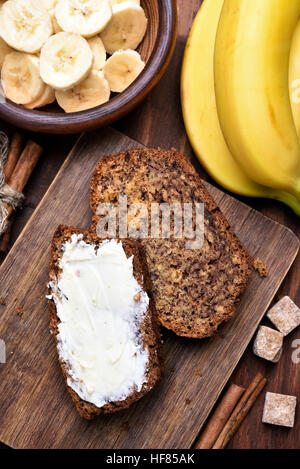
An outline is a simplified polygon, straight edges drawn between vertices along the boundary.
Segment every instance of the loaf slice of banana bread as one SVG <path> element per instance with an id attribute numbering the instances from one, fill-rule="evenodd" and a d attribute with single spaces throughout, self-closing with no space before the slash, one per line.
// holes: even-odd
<path id="1" fill-rule="evenodd" d="M 150 293 L 151 287 L 145 262 L 135 242 L 128 240 L 101 240 L 90 232 L 60 225 L 54 235 L 51 250 L 51 262 L 48 289 L 50 328 L 56 343 L 61 369 L 69 392 L 80 415 L 88 420 L 101 413 L 111 413 L 128 407 L 151 390 L 160 377 L 159 351 L 160 339 L 159 326 Z"/>
<path id="2" fill-rule="evenodd" d="M 99 222 L 107 214 L 98 209 L 104 203 L 108 203 L 115 207 L 118 215 L 120 196 L 126 195 L 128 209 L 132 203 L 146 204 L 150 213 L 154 203 L 159 204 L 189 203 L 198 204 L 204 203 L 204 242 L 200 249 L 187 249 L 185 234 L 179 240 L 175 231 L 175 219 L 171 228 L 170 237 L 166 239 L 149 237 L 139 240 L 146 253 L 146 259 L 153 287 L 154 300 L 159 320 L 163 326 L 174 331 L 177 335 L 195 338 L 209 337 L 214 334 L 219 325 L 233 317 L 239 297 L 246 287 L 251 270 L 251 258 L 239 240 L 209 193 L 202 183 L 194 168 L 185 156 L 176 152 L 151 149 L 135 149 L 104 157 L 96 166 L 91 182 L 90 191 L 90 204 L 94 213 L 92 227 L 92 231 L 96 232 Z M 152 218 L 148 214 L 148 221 L 150 226 Z M 193 218 L 193 231 L 197 227 Z"/>

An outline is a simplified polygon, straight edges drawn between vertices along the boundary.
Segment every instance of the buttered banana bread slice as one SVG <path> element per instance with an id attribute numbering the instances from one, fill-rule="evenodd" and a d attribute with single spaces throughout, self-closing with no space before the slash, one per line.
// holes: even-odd
<path id="1" fill-rule="evenodd" d="M 212 336 L 219 325 L 233 316 L 240 296 L 245 289 L 251 269 L 251 259 L 203 184 L 195 170 L 186 157 L 176 152 L 151 149 L 136 149 L 104 157 L 97 165 L 91 181 L 90 203 L 94 213 L 92 229 L 95 233 L 107 213 L 103 208 L 103 202 L 115 207 L 118 215 L 121 195 L 123 201 L 125 194 L 128 212 L 127 225 L 134 216 L 130 205 L 140 203 L 147 207 L 147 213 L 149 228 L 147 238 L 143 234 L 139 240 L 146 253 L 146 259 L 152 283 L 154 300 L 159 320 L 161 324 L 181 336 L 197 338 Z M 187 236 L 183 232 L 181 239 L 175 229 L 175 217 L 171 223 L 170 237 L 152 237 L 150 226 L 154 219 L 151 215 L 153 207 L 178 205 L 191 204 L 200 206 L 204 203 L 204 238 L 202 246 L 196 249 L 187 248 Z M 197 221 L 195 214 L 191 225 L 195 233 Z M 144 227 L 142 216 L 138 222 Z M 164 233 L 161 227 L 159 235 Z M 134 222 L 138 230 L 138 223 Z"/>
<path id="2" fill-rule="evenodd" d="M 145 264 L 136 243 L 128 240 L 102 240 L 89 232 L 61 225 L 55 233 L 52 244 L 48 290 L 50 321 L 50 325 L 57 347 L 61 369 L 69 392 L 80 415 L 86 419 L 90 419 L 101 413 L 110 413 L 126 408 L 151 390 L 160 377 L 160 368 L 158 354 L 160 339 L 158 324 L 152 302 L 146 291 L 151 288 Z"/>

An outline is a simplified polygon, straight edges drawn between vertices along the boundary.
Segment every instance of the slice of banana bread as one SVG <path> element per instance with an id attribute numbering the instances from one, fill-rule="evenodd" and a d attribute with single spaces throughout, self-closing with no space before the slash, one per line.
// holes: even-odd
<path id="1" fill-rule="evenodd" d="M 145 292 L 152 290 L 145 262 L 136 243 L 129 240 L 101 240 L 90 232 L 60 225 L 54 235 L 51 250 L 51 262 L 48 289 L 50 327 L 58 350 L 60 366 L 69 392 L 80 415 L 88 420 L 101 413 L 111 413 L 126 408 L 150 391 L 159 379 L 161 374 L 158 354 L 160 342 L 159 326 L 151 297 Z"/>
<path id="2" fill-rule="evenodd" d="M 165 204 L 204 203 L 204 243 L 200 249 L 187 249 L 185 235 L 180 240 L 175 235 L 175 218 L 171 224 L 171 236 L 167 239 L 140 238 L 140 242 L 146 253 L 146 259 L 152 283 L 155 305 L 161 324 L 181 336 L 199 338 L 212 336 L 222 322 L 229 320 L 234 314 L 239 297 L 246 287 L 251 270 L 251 259 L 244 247 L 235 234 L 201 181 L 195 170 L 186 157 L 176 152 L 151 149 L 136 149 L 104 157 L 97 165 L 91 181 L 90 204 L 94 213 L 92 231 L 96 232 L 98 223 L 107 213 L 99 210 L 100 204 L 109 203 L 115 206 L 118 213 L 120 195 L 126 195 L 128 208 L 133 203 L 145 203 L 151 213 L 152 203 Z M 193 231 L 197 227 L 193 217 Z M 149 226 L 152 220 L 148 214 Z"/>

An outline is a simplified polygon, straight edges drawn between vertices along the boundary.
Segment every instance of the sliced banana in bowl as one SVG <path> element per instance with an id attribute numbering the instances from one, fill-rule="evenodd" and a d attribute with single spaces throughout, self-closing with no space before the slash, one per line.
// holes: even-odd
<path id="1" fill-rule="evenodd" d="M 25 105 L 39 98 L 42 94 L 46 86 L 40 76 L 39 69 L 39 61 L 38 57 L 32 55 L 19 52 L 12 52 L 5 56 L 1 72 L 1 80 L 5 95 L 7 98 L 16 103 Z"/>
<path id="2" fill-rule="evenodd" d="M 27 104 L 23 105 L 28 109 L 35 109 L 43 107 L 54 102 L 56 98 L 54 89 L 47 85 L 45 85 L 45 88 L 41 96 Z"/>
<path id="3" fill-rule="evenodd" d="M 55 8 L 59 0 L 41 0 L 43 6 L 45 7 L 49 14 L 52 22 L 53 32 L 55 34 L 62 31 L 62 29 L 59 25 L 56 18 L 55 13 Z"/>
<path id="4" fill-rule="evenodd" d="M 55 9 L 55 7 L 59 0 L 41 0 L 42 5 L 48 10 L 50 11 L 54 9 Z"/>
<path id="5" fill-rule="evenodd" d="M 64 32 L 51 36 L 41 50 L 40 59 L 40 74 L 43 81 L 56 90 L 66 90 L 71 88 L 86 78 L 92 66 L 93 60 L 93 55 L 90 47 L 86 39 L 77 34 Z"/>
<path id="6" fill-rule="evenodd" d="M 1 36 L 5 39 L 0 39 L 0 60 L 1 66 L 6 56 L 14 50 L 39 53 L 39 60 L 36 56 L 12 54 L 6 62 L 2 72 L 3 86 L 6 96 L 16 103 L 25 105 L 29 109 L 39 108 L 53 102 L 54 98 L 66 112 L 74 112 L 95 107 L 109 100 L 110 92 L 122 92 L 134 81 L 144 68 L 145 64 L 138 53 L 134 51 L 144 37 L 147 27 L 147 19 L 139 0 L 7 0 L 0 10 L 0 18 Z M 12 72 L 14 63 L 18 61 L 16 76 Z M 112 55 L 107 61 L 107 52 Z"/>
<path id="7" fill-rule="evenodd" d="M 87 37 L 91 37 L 102 31 L 112 18 L 112 8 L 108 0 L 64 0 L 58 2 L 55 8 L 55 16 L 59 25 L 64 31 L 78 34 Z"/>
<path id="8" fill-rule="evenodd" d="M 93 61 L 92 68 L 96 70 L 102 70 L 105 64 L 107 55 L 106 50 L 100 37 L 99 36 L 95 36 L 87 41 L 91 49 L 93 56 Z"/>
<path id="9" fill-rule="evenodd" d="M 31 53 L 35 53 L 39 51 L 43 45 L 51 35 L 53 31 L 51 19 L 49 14 L 42 4 L 40 4 L 40 0 L 9 0 L 4 3 L 0 9 L 0 35 L 7 44 L 16 50 Z"/>
<path id="10" fill-rule="evenodd" d="M 111 5 L 112 6 L 126 2 L 128 2 L 129 1 L 138 5 L 140 5 L 140 0 L 109 0 Z"/>
<path id="11" fill-rule="evenodd" d="M 118 51 L 113 54 L 106 62 L 103 69 L 106 79 L 107 79 L 112 92 L 123 92 L 134 81 L 144 68 L 145 64 L 142 60 L 139 53 L 133 50 L 126 50 L 124 51 Z"/>
<path id="12" fill-rule="evenodd" d="M 113 15 L 111 20 L 103 31 L 100 36 L 108 53 L 111 54 L 119 50 L 136 49 L 143 39 L 147 29 L 147 19 L 143 8 L 133 2 L 124 2 L 114 5 L 112 8 Z"/>
<path id="13" fill-rule="evenodd" d="M 173 50 L 176 36 L 176 11 L 175 0 L 0 0 L 0 67 L 2 82 L 1 94 L 8 99 L 0 99 L 0 117 L 15 125 L 32 130 L 54 133 L 65 133 L 76 132 L 109 124 L 132 110 L 148 93 L 159 80 L 164 72 Z M 44 109 L 42 108 L 54 102 L 54 106 Z M 135 50 L 139 46 L 140 54 Z"/>
<path id="14" fill-rule="evenodd" d="M 13 50 L 0 36 L 0 70 L 1 70 L 4 60 L 5 56 L 9 53 L 14 51 Z"/>
<path id="15" fill-rule="evenodd" d="M 108 101 L 110 97 L 110 87 L 104 75 L 103 71 L 92 70 L 88 77 L 78 85 L 71 89 L 66 91 L 56 91 L 56 98 L 59 105 L 68 113 L 81 111 L 98 106 Z"/>

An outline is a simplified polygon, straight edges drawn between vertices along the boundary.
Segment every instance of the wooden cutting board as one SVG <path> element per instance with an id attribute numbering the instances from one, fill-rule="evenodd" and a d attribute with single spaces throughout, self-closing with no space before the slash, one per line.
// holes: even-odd
<path id="1" fill-rule="evenodd" d="M 289 230 L 206 183 L 210 191 L 240 238 L 253 256 L 259 256 L 269 267 L 269 275 L 265 280 L 253 273 L 246 291 L 241 300 L 235 319 L 219 329 L 221 333 L 208 340 L 190 340 L 177 337 L 168 331 L 164 331 L 163 353 L 165 358 L 165 374 L 161 381 L 151 393 L 127 410 L 114 415 L 102 416 L 91 422 L 83 421 L 77 413 L 66 390 L 58 364 L 54 342 L 49 332 L 47 305 L 45 297 L 49 260 L 49 248 L 54 229 L 61 223 L 87 228 L 92 216 L 89 207 L 89 182 L 95 165 L 101 156 L 141 145 L 122 134 L 109 128 L 81 137 L 67 159 L 0 269 L 0 297 L 5 300 L 6 305 L 0 305 L 0 338 L 6 342 L 7 362 L 0 365 L 0 441 L 16 448 L 190 448 L 254 333 L 260 321 L 297 254 L 299 243 L 297 237 Z"/>

